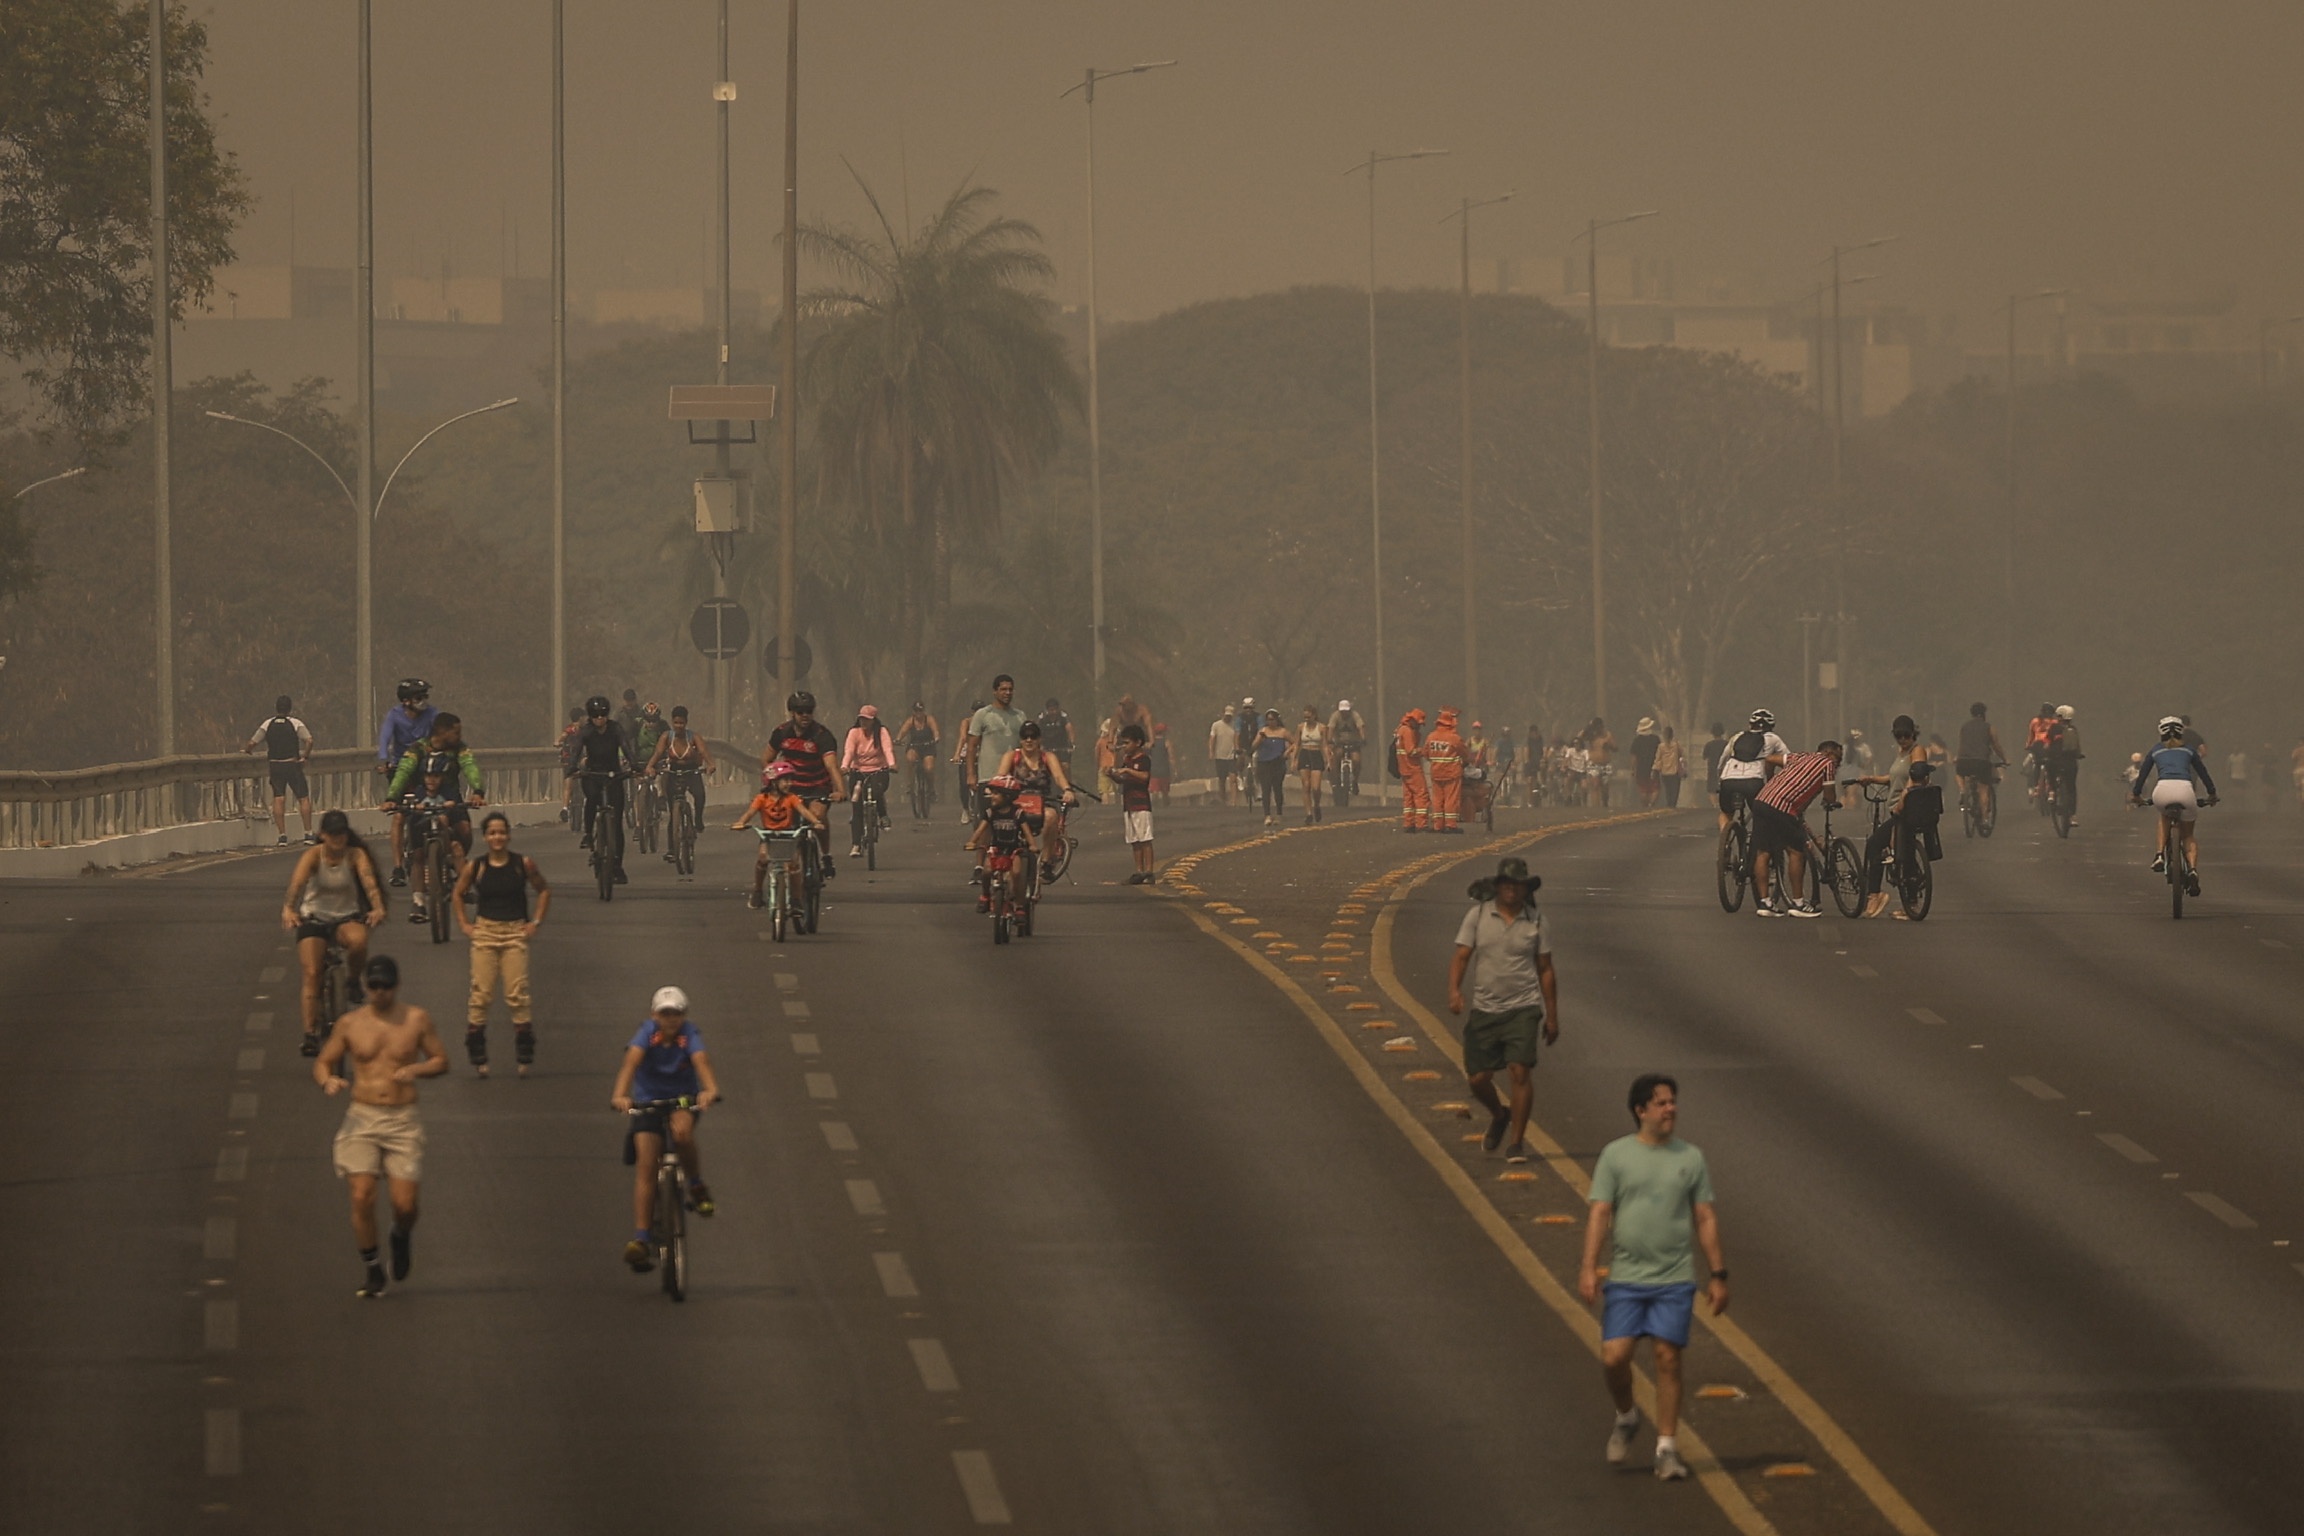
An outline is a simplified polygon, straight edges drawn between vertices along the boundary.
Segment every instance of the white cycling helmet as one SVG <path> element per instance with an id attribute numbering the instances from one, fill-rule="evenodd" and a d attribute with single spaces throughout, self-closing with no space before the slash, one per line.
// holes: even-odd
<path id="1" fill-rule="evenodd" d="M 1352 708 L 1350 699 L 1340 699 L 1337 706 L 1338 713 L 1349 713 Z"/>
<path id="2" fill-rule="evenodd" d="M 2076 717 L 2074 707 L 2067 704 L 2059 706 L 2055 712 L 2056 718 L 2065 721 L 2069 721 Z"/>
<path id="3" fill-rule="evenodd" d="M 1777 722 L 1771 711 L 1763 708 L 1754 710 L 1748 720 L 1748 727 L 1757 730 L 1770 730 Z"/>
<path id="4" fill-rule="evenodd" d="M 2160 718 L 2156 729 L 2163 736 L 2180 735 L 2186 727 L 2182 718 L 2174 714 Z"/>
<path id="5" fill-rule="evenodd" d="M 660 988 L 654 993 L 651 1004 L 651 1014 L 666 1011 L 685 1013 L 689 1010 L 689 1000 L 686 993 L 678 987 L 669 985 Z"/>

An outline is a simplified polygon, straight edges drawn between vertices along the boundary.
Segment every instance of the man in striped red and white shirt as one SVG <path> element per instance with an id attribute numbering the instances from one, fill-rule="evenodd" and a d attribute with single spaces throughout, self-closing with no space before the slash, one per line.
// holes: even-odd
<path id="1" fill-rule="evenodd" d="M 1785 752 L 1766 759 L 1777 771 L 1753 801 L 1754 879 L 1760 916 L 1820 917 L 1822 911 L 1799 894 L 1805 891 L 1807 829 L 1803 820 L 1805 811 L 1820 793 L 1830 795 L 1844 753 L 1840 743 L 1827 739 L 1814 753 Z M 1782 852 L 1787 861 L 1786 890 L 1792 893 L 1787 906 L 1778 908 L 1769 901 L 1771 855 Z"/>

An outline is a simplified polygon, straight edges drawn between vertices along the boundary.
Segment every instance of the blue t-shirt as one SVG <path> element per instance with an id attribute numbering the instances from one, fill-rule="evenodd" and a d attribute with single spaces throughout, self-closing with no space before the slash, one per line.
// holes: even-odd
<path id="1" fill-rule="evenodd" d="M 405 753 L 429 738 L 439 711 L 436 706 L 428 705 L 412 718 L 402 706 L 395 706 L 384 719 L 380 728 L 378 742 L 378 758 L 388 766 L 398 764 Z"/>
<path id="2" fill-rule="evenodd" d="M 643 1023 L 629 1044 L 644 1054 L 634 1075 L 631 1096 L 636 1102 L 694 1096 L 701 1092 L 700 1080 L 692 1058 L 706 1049 L 699 1030 L 693 1022 L 684 1022 L 678 1036 L 669 1044 L 657 1044 L 657 1025 L 652 1019 Z"/>

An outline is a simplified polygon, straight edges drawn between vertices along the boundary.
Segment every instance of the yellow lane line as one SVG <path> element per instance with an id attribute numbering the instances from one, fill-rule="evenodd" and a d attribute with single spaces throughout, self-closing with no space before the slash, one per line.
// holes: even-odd
<path id="1" fill-rule="evenodd" d="M 1935 1536 L 1935 1532 L 1830 1414 L 1733 1319 L 1699 1316 L 1697 1320 L 1766 1385 L 1843 1470 L 1901 1536 Z M 1456 1053 L 1461 1047 L 1452 1030 L 1414 998 L 1400 980 L 1390 958 L 1393 920 L 1409 893 L 1450 866 L 1437 865 L 1396 886 L 1372 927 L 1369 944 L 1371 977 L 1381 989 L 1445 1053 Z M 1581 1198 L 1589 1192 L 1589 1177 L 1553 1137 L 1531 1119 L 1526 1131 L 1529 1142 Z M 1568 824 L 1466 850 L 1457 864 L 1512 843 L 1522 847 L 1564 831 L 1624 824 L 1640 816 Z"/>
<path id="2" fill-rule="evenodd" d="M 1553 1276 L 1455 1160 L 1397 1098 L 1352 1041 L 1309 993 L 1282 971 L 1203 914 L 1179 903 L 1179 910 L 1206 934 L 1228 947 L 1275 986 L 1301 1011 L 1374 1103 L 1425 1160 L 1453 1196 L 1539 1298 L 1553 1310 L 1596 1360 L 1600 1353 L 1599 1325 L 1587 1308 Z M 1718 1462 L 1699 1433 L 1684 1420 L 1678 1434 L 1699 1481 L 1733 1525 L 1743 1536 L 1781 1536 Z M 1636 1396 L 1653 1421 L 1655 1409 L 1653 1390 L 1647 1376 L 1635 1374 Z"/>

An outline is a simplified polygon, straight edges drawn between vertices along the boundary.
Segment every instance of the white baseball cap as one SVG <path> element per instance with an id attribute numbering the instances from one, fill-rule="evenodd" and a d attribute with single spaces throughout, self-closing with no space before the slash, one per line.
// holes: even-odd
<path id="1" fill-rule="evenodd" d="M 1340 699 L 1337 706 L 1338 712 L 1349 712 L 1352 707 L 1350 699 Z"/>
<path id="2" fill-rule="evenodd" d="M 650 1011 L 654 1013 L 665 1011 L 685 1013 L 689 1010 L 689 1000 L 685 992 L 676 986 L 660 987 L 653 995 Z"/>

